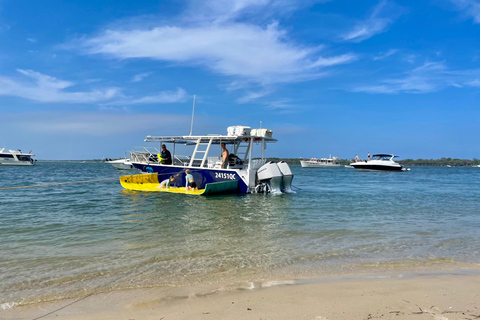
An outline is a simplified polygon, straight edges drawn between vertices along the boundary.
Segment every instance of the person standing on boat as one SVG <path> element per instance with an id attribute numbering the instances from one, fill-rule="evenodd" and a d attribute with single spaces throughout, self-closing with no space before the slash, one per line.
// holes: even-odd
<path id="1" fill-rule="evenodd" d="M 370 159 L 370 153 L 368 151 L 367 160 L 368 162 Z"/>
<path id="2" fill-rule="evenodd" d="M 355 162 L 358 162 L 359 158 L 358 159 L 358 155 L 355 155 Z"/>
<path id="3" fill-rule="evenodd" d="M 223 160 L 221 168 L 227 168 L 228 164 L 228 159 L 229 153 L 226 147 L 225 143 L 221 143 L 222 153 L 222 160 Z"/>
<path id="4" fill-rule="evenodd" d="M 194 180 L 193 176 L 188 168 L 185 172 L 186 172 L 186 190 L 197 190 L 197 186 L 195 181 Z"/>
<path id="5" fill-rule="evenodd" d="M 161 163 L 164 164 L 170 165 L 172 164 L 172 160 L 170 151 L 166 149 L 166 145 L 164 144 L 162 145 L 161 158 Z"/>

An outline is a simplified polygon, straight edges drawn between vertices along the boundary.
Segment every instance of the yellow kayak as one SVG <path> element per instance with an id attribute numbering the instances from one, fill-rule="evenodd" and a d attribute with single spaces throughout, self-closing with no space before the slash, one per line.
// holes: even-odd
<path id="1" fill-rule="evenodd" d="M 120 176 L 120 184 L 126 189 L 130 190 L 154 192 L 166 192 L 183 194 L 194 195 L 219 194 L 220 193 L 235 193 L 238 187 L 238 181 L 235 180 L 231 181 L 225 181 L 213 183 L 207 183 L 204 189 L 192 190 L 188 190 L 184 187 L 175 187 L 161 188 L 157 173 L 149 173 L 151 174 L 128 175 Z"/>

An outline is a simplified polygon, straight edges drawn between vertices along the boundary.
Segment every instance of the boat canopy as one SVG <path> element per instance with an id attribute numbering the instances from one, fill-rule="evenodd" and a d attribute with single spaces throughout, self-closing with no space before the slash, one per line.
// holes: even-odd
<path id="1" fill-rule="evenodd" d="M 201 136 L 197 135 L 193 136 L 150 136 L 150 135 L 145 138 L 144 142 L 155 142 L 172 143 L 176 143 L 188 145 L 193 145 L 199 142 L 207 142 L 211 141 L 211 144 L 218 144 L 222 143 L 229 144 L 235 144 L 239 142 L 245 142 L 251 139 L 255 141 L 262 141 L 274 143 L 278 140 L 270 137 L 244 135 L 240 136 L 214 135 L 207 135 Z"/>

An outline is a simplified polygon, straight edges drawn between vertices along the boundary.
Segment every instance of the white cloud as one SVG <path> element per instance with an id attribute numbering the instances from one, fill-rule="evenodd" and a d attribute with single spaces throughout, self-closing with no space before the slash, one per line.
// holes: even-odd
<path id="1" fill-rule="evenodd" d="M 463 10 L 469 15 L 473 18 L 475 23 L 480 23 L 480 2 L 477 0 L 451 0 L 452 3 L 456 5 L 459 9 Z"/>
<path id="2" fill-rule="evenodd" d="M 318 55 L 319 48 L 306 48 L 298 46 L 288 40 L 285 32 L 279 28 L 276 22 L 265 28 L 247 24 L 237 24 L 211 25 L 196 27 L 186 27 L 164 26 L 151 29 L 119 30 L 108 30 L 96 37 L 82 40 L 81 44 L 86 54 L 102 54 L 113 58 L 126 59 L 139 58 L 159 60 L 169 62 L 203 66 L 223 75 L 240 77 L 260 84 L 299 81 L 319 76 L 319 68 L 351 62 L 355 59 L 355 55 L 350 54 L 328 57 L 322 57 Z"/>
<path id="3" fill-rule="evenodd" d="M 183 88 L 179 88 L 175 91 L 163 91 L 155 95 L 148 96 L 137 98 L 125 97 L 119 100 L 110 102 L 103 105 L 124 105 L 147 104 L 155 104 L 174 103 L 183 102 L 187 100 L 188 94 Z"/>
<path id="4" fill-rule="evenodd" d="M 31 38 L 27 38 L 26 40 L 32 43 L 36 43 L 38 41 L 35 39 Z"/>
<path id="5" fill-rule="evenodd" d="M 0 76 L 0 95 L 11 96 L 15 96 L 40 102 L 57 102 L 80 103 L 88 103 L 104 101 L 108 100 L 120 95 L 118 88 L 108 88 L 83 92 L 77 92 L 64 90 L 76 85 L 73 82 L 62 80 L 30 70 L 17 69 L 18 72 L 25 76 L 21 79 L 15 79 L 10 77 Z"/>
<path id="6" fill-rule="evenodd" d="M 325 67 L 348 63 L 353 61 L 357 59 L 357 56 L 353 54 L 344 54 L 342 55 L 333 57 L 325 58 L 321 57 L 316 60 L 311 66 L 312 68 L 319 67 Z"/>
<path id="7" fill-rule="evenodd" d="M 387 31 L 391 24 L 393 24 L 394 20 L 397 16 L 401 14 L 401 10 L 396 10 L 396 12 L 389 17 L 382 17 L 382 15 L 386 15 L 384 12 L 389 4 L 390 7 L 394 6 L 386 0 L 382 0 L 378 5 L 374 7 L 373 12 L 367 20 L 360 22 L 350 31 L 342 35 L 343 40 L 347 41 L 358 42 L 368 39 L 375 35 Z"/>
<path id="8" fill-rule="evenodd" d="M 132 79 L 131 81 L 134 82 L 140 82 L 145 78 L 152 74 L 152 72 L 146 72 L 148 73 L 143 73 L 135 75 Z"/>
<path id="9" fill-rule="evenodd" d="M 461 88 L 465 85 L 474 86 L 477 82 L 471 79 L 480 73 L 480 70 L 470 70 L 456 71 L 448 70 L 443 62 L 428 62 L 423 65 L 407 72 L 402 77 L 386 79 L 379 84 L 367 85 L 358 85 L 351 91 L 358 92 L 390 94 L 407 93 L 428 93 L 438 91 L 448 87 L 454 87 Z"/>

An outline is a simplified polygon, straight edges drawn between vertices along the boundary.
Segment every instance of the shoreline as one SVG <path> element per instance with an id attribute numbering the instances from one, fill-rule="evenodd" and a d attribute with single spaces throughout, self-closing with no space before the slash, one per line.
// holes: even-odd
<path id="1" fill-rule="evenodd" d="M 413 272 L 409 273 L 344 275 L 321 278 L 256 282 L 246 283 L 244 287 L 217 284 L 177 287 L 161 287 L 134 289 L 88 295 L 82 298 L 41 303 L 16 307 L 6 310 L 0 310 L 0 318 L 7 320 L 20 319 L 65 319 L 78 320 L 101 319 L 283 319 L 313 319 L 317 320 L 348 319 L 434 319 L 443 320 L 480 318 L 480 269 L 459 269 L 453 270 L 433 269 L 428 272 Z"/>

